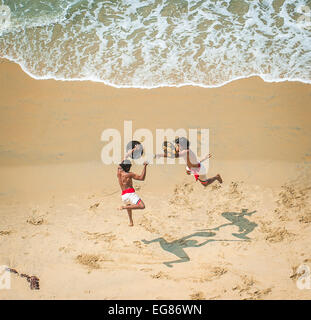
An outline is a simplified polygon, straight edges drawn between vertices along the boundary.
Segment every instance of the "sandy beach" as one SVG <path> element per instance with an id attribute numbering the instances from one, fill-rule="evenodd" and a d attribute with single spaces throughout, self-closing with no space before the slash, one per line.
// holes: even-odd
<path id="1" fill-rule="evenodd" d="M 310 85 L 297 82 L 268 83 L 257 77 L 235 81 L 218 88 L 193 87 L 146 89 L 119 89 L 88 81 L 72 81 L 35 80 L 22 71 L 19 66 L 6 60 L 0 60 L 0 264 L 40 279 L 40 290 L 31 290 L 27 279 L 11 273 L 11 290 L 0 290 L 0 299 L 311 299 L 311 290 L 297 288 L 297 282 L 302 277 L 298 266 L 305 265 L 311 268 L 311 136 Z M 124 121 L 133 121 L 133 130 L 146 127 L 154 133 L 157 128 L 188 129 L 208 128 L 210 132 L 210 151 L 214 156 L 210 159 L 208 177 L 220 173 L 225 181 L 204 188 L 190 176 L 186 176 L 184 165 L 148 165 L 146 181 L 135 183 L 136 190 L 146 204 L 146 210 L 134 212 L 134 227 L 128 227 L 127 213 L 116 210 L 121 205 L 120 190 L 116 176 L 117 165 L 104 165 L 101 160 L 101 151 L 104 145 L 100 135 L 105 129 L 114 128 L 122 133 Z M 133 165 L 133 171 L 141 172 L 142 166 Z"/>

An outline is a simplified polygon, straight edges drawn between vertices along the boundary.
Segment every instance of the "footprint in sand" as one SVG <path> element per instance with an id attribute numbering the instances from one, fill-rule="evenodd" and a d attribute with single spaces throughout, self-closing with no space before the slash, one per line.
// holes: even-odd
<path id="1" fill-rule="evenodd" d="M 13 231 L 8 230 L 10 231 L 3 230 L 5 231 L 0 231 L 0 236 L 7 236 L 13 233 L 11 232 Z"/>
<path id="2" fill-rule="evenodd" d="M 274 211 L 277 215 L 278 218 L 282 221 L 289 221 L 297 218 L 293 213 L 299 214 L 298 218 L 299 222 L 304 223 L 311 223 L 311 212 L 308 210 L 309 206 L 308 202 L 309 198 L 309 193 L 308 193 L 311 189 L 311 187 L 306 188 L 302 188 L 298 186 L 292 185 L 287 184 L 282 186 L 282 191 L 280 192 L 276 201 L 277 207 Z"/>
<path id="3" fill-rule="evenodd" d="M 169 278 L 168 274 L 165 273 L 161 271 L 156 274 L 151 275 L 151 278 L 156 279 L 170 279 L 170 276 Z"/>
<path id="4" fill-rule="evenodd" d="M 231 182 L 229 187 L 229 191 L 226 193 L 231 197 L 229 198 L 239 199 L 237 198 L 241 199 L 243 198 L 243 194 L 242 191 L 238 190 L 239 188 L 239 183 L 237 182 Z M 242 183 L 241 181 L 240 183 Z"/>
<path id="5" fill-rule="evenodd" d="M 193 300 L 204 300 L 206 299 L 203 292 L 199 291 L 199 292 L 194 293 L 190 295 L 190 299 Z"/>
<path id="6" fill-rule="evenodd" d="M 306 213 L 299 215 L 299 217 L 298 218 L 300 223 L 302 223 L 306 224 L 311 223 L 311 212 L 306 212 Z"/>
<path id="7" fill-rule="evenodd" d="M 264 238 L 269 242 L 274 243 L 281 242 L 285 240 L 293 238 L 295 235 L 283 227 L 277 227 L 279 228 L 271 229 L 273 228 L 267 230 L 269 234 Z"/>
<path id="8" fill-rule="evenodd" d="M 150 232 L 151 233 L 158 233 L 158 229 L 157 231 L 156 229 L 152 227 L 152 221 L 148 219 L 144 216 L 143 216 L 140 223 L 138 224 L 141 226 L 146 230 Z"/>
<path id="9" fill-rule="evenodd" d="M 60 247 L 58 250 L 61 252 L 68 253 L 72 251 L 72 248 L 66 247 L 62 246 L 64 247 Z"/>
<path id="10" fill-rule="evenodd" d="M 76 257 L 76 261 L 77 263 L 87 267 L 89 270 L 90 271 L 94 269 L 100 269 L 101 267 L 101 263 L 103 262 L 112 261 L 105 258 L 101 255 L 97 254 L 81 254 Z"/>
<path id="11" fill-rule="evenodd" d="M 272 288 L 260 289 L 256 286 L 257 282 L 251 277 L 244 275 L 246 276 L 241 276 L 242 284 L 239 284 L 231 289 L 234 291 L 238 290 L 239 296 L 241 297 L 247 295 L 244 299 L 248 300 L 252 300 L 263 299 L 264 297 L 272 292 Z"/>
<path id="12" fill-rule="evenodd" d="M 100 204 L 101 203 L 96 203 L 92 205 L 89 207 L 89 209 L 94 211 L 97 207 L 98 209 L 98 207 Z"/>
<path id="13" fill-rule="evenodd" d="M 283 187 L 282 185 L 282 190 L 279 194 L 279 198 L 277 201 L 278 205 L 288 209 L 293 208 L 303 209 L 306 205 L 306 202 L 308 198 L 308 194 L 305 192 L 311 188 L 299 189 L 299 188 L 292 185 L 284 185 Z"/>
<path id="14" fill-rule="evenodd" d="M 46 222 L 44 218 L 45 218 L 45 216 L 41 214 L 40 216 L 38 209 L 34 209 L 33 211 L 32 209 L 32 215 L 30 215 L 26 221 L 28 223 L 34 225 L 41 225 L 45 223 Z"/>
<path id="15" fill-rule="evenodd" d="M 208 272 L 201 275 L 199 279 L 196 279 L 192 281 L 195 283 L 202 283 L 207 281 L 211 281 L 219 278 L 228 272 L 228 271 L 226 268 L 222 267 L 215 267 L 207 266 L 208 270 Z"/>
<path id="16" fill-rule="evenodd" d="M 138 241 L 133 241 L 133 243 L 136 247 L 140 249 L 143 248 L 142 242 Z"/>
<path id="17" fill-rule="evenodd" d="M 110 232 L 106 233 L 94 232 L 93 233 L 86 231 L 83 232 L 87 235 L 87 239 L 90 240 L 99 240 L 107 242 L 111 242 L 117 239 L 116 235 L 115 235 Z"/>
<path id="18" fill-rule="evenodd" d="M 228 270 L 222 267 L 213 267 L 210 271 L 208 276 L 207 279 L 208 280 L 210 281 L 211 280 L 220 278 L 222 276 L 228 272 Z"/>
<path id="19" fill-rule="evenodd" d="M 233 287 L 232 290 L 233 291 L 238 291 L 240 296 L 241 296 L 245 293 L 249 293 L 249 291 L 251 288 L 255 283 L 255 281 L 253 279 L 246 276 L 242 276 L 244 277 L 241 277 L 242 281 L 242 284 L 239 284 Z"/>
<path id="20" fill-rule="evenodd" d="M 43 217 L 39 216 L 40 217 L 34 216 L 29 217 L 26 221 L 28 223 L 34 225 L 42 225 L 45 221 Z"/>
<path id="21" fill-rule="evenodd" d="M 191 202 L 189 197 L 194 190 L 194 186 L 193 183 L 181 183 L 174 188 L 173 196 L 170 198 L 169 202 L 171 205 L 175 205 L 180 207 L 185 207 L 190 210 L 193 209 L 193 203 Z"/>
<path id="22" fill-rule="evenodd" d="M 301 269 L 299 268 L 302 264 L 295 266 L 292 267 L 292 274 L 290 275 L 290 279 L 294 280 L 292 281 L 297 281 L 298 279 L 299 278 L 304 275 L 306 271 L 305 270 L 304 268 Z M 304 264 L 309 263 L 311 262 L 311 259 L 305 259 L 303 262 Z"/>
<path id="23" fill-rule="evenodd" d="M 211 187 L 212 190 L 217 190 L 221 188 L 223 186 L 219 183 L 215 184 L 214 183 Z"/>
<path id="24" fill-rule="evenodd" d="M 100 269 L 100 264 L 98 263 L 102 260 L 101 256 L 92 254 L 81 254 L 76 257 L 76 261 L 80 264 L 86 266 L 90 269 Z"/>
<path id="25" fill-rule="evenodd" d="M 257 290 L 252 293 L 250 297 L 246 298 L 248 300 L 252 300 L 250 299 L 256 300 L 260 299 L 260 300 L 264 298 L 266 296 L 272 292 L 272 288 L 266 288 L 268 289 Z"/>

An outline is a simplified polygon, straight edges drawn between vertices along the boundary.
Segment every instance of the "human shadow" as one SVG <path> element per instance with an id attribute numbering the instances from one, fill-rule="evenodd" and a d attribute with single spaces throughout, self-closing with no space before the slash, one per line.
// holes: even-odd
<path id="1" fill-rule="evenodd" d="M 204 229 L 199 231 L 207 231 L 205 230 L 214 231 L 218 231 L 222 228 L 227 226 L 231 226 L 233 225 L 239 227 L 239 233 L 232 233 L 232 235 L 240 239 L 246 240 L 250 240 L 250 238 L 246 235 L 253 231 L 258 225 L 255 223 L 248 220 L 245 216 L 250 216 L 258 211 L 247 212 L 248 210 L 249 209 L 244 209 L 243 208 L 241 212 L 223 212 L 222 215 L 225 219 L 229 220 L 232 223 L 229 223 L 223 224 L 215 228 L 209 229 Z"/>
<path id="2" fill-rule="evenodd" d="M 149 244 L 159 242 L 162 249 L 171 253 L 178 257 L 179 259 L 171 261 L 163 262 L 167 267 L 173 267 L 172 263 L 173 264 L 182 263 L 190 261 L 190 259 L 184 249 L 189 248 L 196 248 L 201 247 L 205 245 L 210 242 L 223 241 L 229 242 L 242 241 L 249 240 L 249 238 L 245 235 L 249 233 L 258 225 L 252 222 L 243 217 L 246 215 L 250 216 L 257 211 L 247 213 L 247 209 L 242 209 L 242 213 L 229 212 L 225 212 L 221 215 L 231 222 L 212 229 L 200 230 L 189 235 L 176 240 L 170 242 L 166 240 L 162 237 L 157 238 L 149 241 L 144 239 L 140 241 L 144 242 L 142 243 Z M 239 227 L 239 233 L 233 233 L 231 234 L 242 240 L 216 239 L 209 239 L 217 234 L 210 231 L 219 231 L 219 229 L 229 225 L 235 225 Z M 200 243 L 196 240 L 192 239 L 191 238 L 195 237 L 199 237 L 208 238 L 208 239 Z"/>
<path id="3" fill-rule="evenodd" d="M 238 240 L 223 240 L 209 239 L 204 241 L 200 243 L 196 240 L 189 240 L 189 238 L 194 237 L 206 237 L 204 238 L 212 237 L 217 234 L 213 232 L 207 232 L 199 231 L 179 239 L 170 242 L 166 241 L 163 237 L 157 238 L 149 241 L 145 240 L 141 240 L 143 243 L 148 244 L 158 242 L 163 250 L 167 251 L 177 256 L 179 259 L 171 261 L 163 262 L 167 267 L 173 267 L 172 264 L 181 263 L 190 261 L 190 258 L 184 250 L 186 248 L 194 248 L 201 247 L 205 245 L 210 242 L 219 241 L 240 241 Z"/>

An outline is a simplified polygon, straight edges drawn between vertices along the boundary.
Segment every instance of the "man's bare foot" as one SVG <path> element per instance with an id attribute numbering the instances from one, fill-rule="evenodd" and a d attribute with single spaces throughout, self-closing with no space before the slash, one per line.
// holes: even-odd
<path id="1" fill-rule="evenodd" d="M 129 227 L 133 227 L 134 226 L 133 222 L 130 222 L 129 225 Z"/>
<path id="2" fill-rule="evenodd" d="M 219 183 L 223 183 L 223 181 L 220 175 L 218 173 L 216 177 L 219 182 Z"/>

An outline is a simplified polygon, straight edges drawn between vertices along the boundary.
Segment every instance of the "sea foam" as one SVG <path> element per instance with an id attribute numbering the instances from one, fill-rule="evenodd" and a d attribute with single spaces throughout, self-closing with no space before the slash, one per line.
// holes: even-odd
<path id="1" fill-rule="evenodd" d="M 120 87 L 153 88 L 157 87 L 189 85 L 207 87 L 215 87 L 223 85 L 231 81 L 256 75 L 269 82 L 280 81 L 298 81 L 311 83 L 311 29 L 306 8 L 311 7 L 311 1 L 305 0 L 203 0 L 105 0 L 74 0 L 70 1 L 58 0 L 54 2 L 43 0 L 20 1 L 11 0 L 2 2 L 11 8 L 11 22 L 10 27 L 0 31 L 0 56 L 7 58 L 20 64 L 24 71 L 36 79 L 79 80 L 99 81 L 111 86 Z"/>

